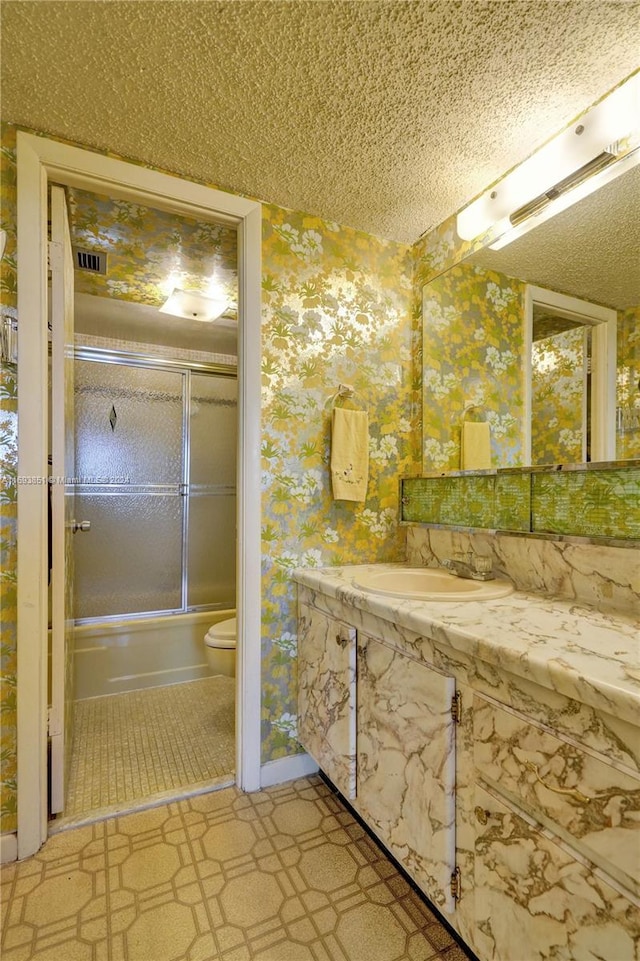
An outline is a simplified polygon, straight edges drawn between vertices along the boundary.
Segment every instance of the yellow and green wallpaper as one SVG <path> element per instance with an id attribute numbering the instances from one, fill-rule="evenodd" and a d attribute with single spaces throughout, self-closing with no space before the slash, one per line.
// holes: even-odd
<path id="1" fill-rule="evenodd" d="M 640 458 L 640 306 L 634 306 L 618 313 L 617 366 L 617 398 L 616 403 L 619 413 L 619 420 L 616 439 L 616 457 L 621 460 Z"/>
<path id="2" fill-rule="evenodd" d="M 574 464 L 583 462 L 583 403 L 585 359 L 583 328 L 576 328 L 540 338 L 532 343 L 531 370 L 531 441 L 532 463 L 536 465 Z"/>
<path id="3" fill-rule="evenodd" d="M 215 295 L 227 300 L 232 311 L 237 311 L 237 233 L 235 227 L 222 224 L 202 222 L 124 200 L 118 200 L 74 188 L 67 188 L 73 244 L 90 250 L 107 253 L 108 267 L 105 275 L 76 270 L 75 281 L 76 292 L 131 301 L 152 306 L 161 306 L 173 288 Z"/>
<path id="4" fill-rule="evenodd" d="M 522 282 L 465 262 L 454 266 L 424 286 L 423 297 L 422 391 L 423 401 L 423 465 L 425 471 L 460 469 L 460 438 L 463 415 L 469 405 L 480 406 L 491 429 L 492 467 L 518 466 L 522 460 L 523 380 L 523 359 L 524 337 L 523 308 L 524 286 Z"/>
<path id="5" fill-rule="evenodd" d="M 412 287 L 411 249 L 293 211 L 263 206 L 262 416 L 263 620 L 263 756 L 265 760 L 289 753 L 295 728 L 296 606 L 289 573 L 296 565 L 317 566 L 404 558 L 404 539 L 398 528 L 398 474 L 417 469 L 412 437 L 419 436 L 419 401 L 411 381 L 412 345 L 411 309 Z M 352 384 L 368 408 L 370 424 L 370 472 L 366 503 L 333 502 L 329 474 L 329 426 L 331 401 L 340 383 Z"/>

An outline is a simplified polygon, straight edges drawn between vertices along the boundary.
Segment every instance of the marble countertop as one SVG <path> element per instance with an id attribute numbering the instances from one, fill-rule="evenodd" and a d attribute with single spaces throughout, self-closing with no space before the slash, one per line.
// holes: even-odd
<path id="1" fill-rule="evenodd" d="M 631 616 L 605 613 L 566 599 L 516 591 L 499 599 L 480 601 L 421 601 L 374 594 L 357 588 L 353 579 L 365 571 L 407 567 L 400 564 L 376 564 L 313 569 L 299 568 L 294 571 L 294 580 L 306 587 L 450 646 L 454 650 L 476 658 L 632 723 L 640 725 L 640 622 Z"/>

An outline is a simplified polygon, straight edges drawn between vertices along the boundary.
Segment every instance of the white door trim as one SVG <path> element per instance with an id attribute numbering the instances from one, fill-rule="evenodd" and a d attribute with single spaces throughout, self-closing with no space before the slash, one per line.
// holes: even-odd
<path id="1" fill-rule="evenodd" d="M 239 257 L 239 468 L 238 491 L 238 625 L 236 781 L 244 791 L 260 788 L 260 412 L 261 204 L 113 158 L 19 131 L 17 137 L 18 195 L 18 572 L 18 854 L 20 859 L 36 852 L 47 836 L 47 541 L 46 485 L 37 481 L 47 476 L 47 183 L 51 180 L 193 217 L 237 224 Z"/>
<path id="2" fill-rule="evenodd" d="M 572 318 L 592 327 L 591 461 L 615 461 L 616 443 L 615 418 L 616 392 L 616 368 L 617 312 L 612 309 L 564 294 L 533 285 L 527 285 L 525 289 L 525 421 L 523 459 L 525 465 L 531 465 L 531 353 L 534 303 L 543 305 L 558 313 L 568 315 Z"/>

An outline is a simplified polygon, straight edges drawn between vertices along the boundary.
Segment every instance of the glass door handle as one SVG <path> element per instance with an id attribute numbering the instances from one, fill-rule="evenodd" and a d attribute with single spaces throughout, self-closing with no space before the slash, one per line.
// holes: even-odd
<path id="1" fill-rule="evenodd" d="M 91 527 L 91 522 L 87 520 L 79 522 L 73 520 L 70 524 L 73 534 L 79 531 L 84 532 L 90 531 Z"/>

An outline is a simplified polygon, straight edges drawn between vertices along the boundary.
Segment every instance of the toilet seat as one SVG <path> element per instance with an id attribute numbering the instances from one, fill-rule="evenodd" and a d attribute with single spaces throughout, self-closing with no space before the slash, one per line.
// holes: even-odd
<path id="1" fill-rule="evenodd" d="M 237 623 L 237 618 L 233 617 L 217 623 L 212 626 L 205 636 L 205 644 L 209 647 L 213 647 L 221 649 L 235 649 L 236 645 Z"/>

